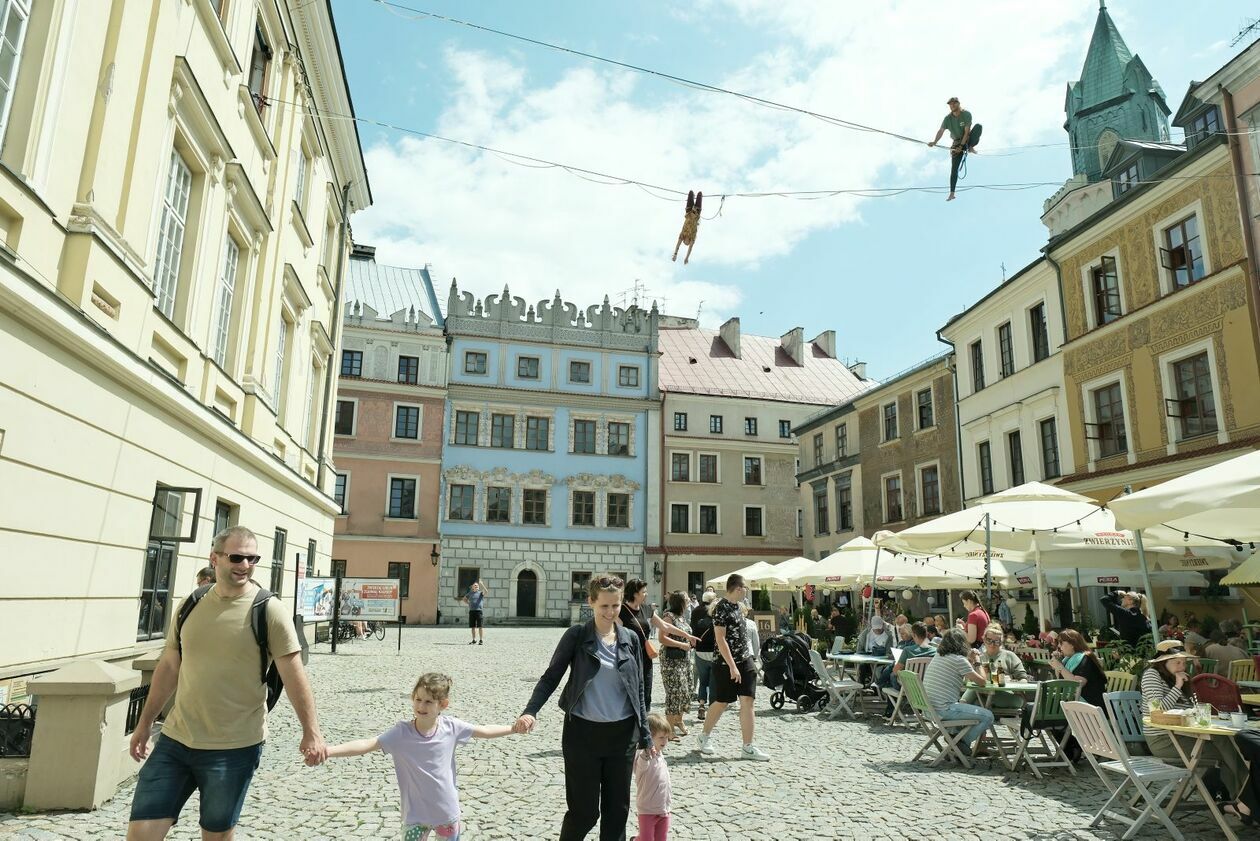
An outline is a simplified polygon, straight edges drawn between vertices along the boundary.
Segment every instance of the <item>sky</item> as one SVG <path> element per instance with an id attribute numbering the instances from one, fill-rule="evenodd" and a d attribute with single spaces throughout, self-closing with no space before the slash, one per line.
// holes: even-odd
<path id="1" fill-rule="evenodd" d="M 935 331 L 1014 272 L 1036 259 L 1046 240 L 1042 204 L 1072 172 L 1063 124 L 1066 83 L 1078 78 L 1098 12 L 1097 0 L 1024 0 L 967 5 L 911 0 L 862 4 L 816 0 L 693 0 L 689 4 L 489 0 L 393 0 L 404 5 L 928 141 L 955 94 L 985 129 L 961 185 L 1044 184 L 1024 190 L 972 189 L 946 204 L 945 189 L 874 198 L 846 195 L 808 200 L 777 197 L 715 199 L 722 193 L 948 186 L 948 152 L 876 133 L 849 130 L 797 112 L 776 109 L 364 0 L 332 0 L 356 114 L 396 128 L 359 124 L 375 205 L 352 218 L 355 242 L 376 246 L 378 263 L 430 267 L 443 304 L 452 279 L 479 297 L 503 292 L 534 302 L 560 294 L 579 305 L 638 302 L 715 327 L 735 315 L 746 333 L 776 337 L 798 326 L 810 337 L 835 329 L 838 357 L 868 363 L 868 375 L 882 380 L 946 349 Z M 1108 9 L 1128 45 L 1161 84 L 1174 114 L 1192 79 L 1204 79 L 1245 46 L 1229 44 L 1255 16 L 1251 4 L 1230 0 L 1195 3 L 1195 15 L 1170 0 L 1111 0 Z M 682 221 L 685 199 L 512 159 L 410 134 L 411 129 L 681 191 L 704 191 L 704 214 L 690 264 L 670 260 Z"/>

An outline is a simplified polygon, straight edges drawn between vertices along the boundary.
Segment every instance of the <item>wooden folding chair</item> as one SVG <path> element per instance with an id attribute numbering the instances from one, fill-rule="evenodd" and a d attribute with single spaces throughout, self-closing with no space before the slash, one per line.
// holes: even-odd
<path id="1" fill-rule="evenodd" d="M 931 750 L 937 749 L 931 765 L 938 765 L 952 756 L 965 767 L 970 769 L 972 761 L 960 745 L 960 741 L 969 729 L 979 723 L 978 719 L 953 720 L 943 721 L 935 709 L 928 701 L 920 677 L 907 669 L 898 674 L 902 689 L 912 709 L 923 723 L 928 736 L 927 741 L 911 761 L 917 761 Z"/>
<path id="2" fill-rule="evenodd" d="M 1062 702 L 1076 700 L 1079 696 L 1081 684 L 1070 680 L 1056 680 L 1039 683 L 1027 732 L 1020 732 L 1017 750 L 1010 767 L 1012 771 L 1018 770 L 1021 761 L 1027 764 L 1039 780 L 1042 776 L 1040 768 L 1066 766 L 1074 776 L 1077 771 L 1062 748 L 1070 733 L 1070 727 L 1066 728 L 1062 736 L 1057 739 L 1052 729 L 1068 723 L 1061 710 Z M 1009 728 L 1021 727 L 1020 723 L 1013 720 L 1003 720 Z M 1039 744 L 1033 746 L 1034 738 Z"/>
<path id="3" fill-rule="evenodd" d="M 853 706 L 863 686 L 857 681 L 835 677 L 828 669 L 819 652 L 815 649 L 810 649 L 810 661 L 815 673 L 815 677 L 828 693 L 827 715 L 828 719 L 833 719 L 847 713 L 850 718 L 856 718 L 856 712 Z"/>
<path id="4" fill-rule="evenodd" d="M 1130 672 L 1109 670 L 1105 672 L 1106 680 L 1106 692 L 1126 692 L 1132 690 L 1136 684 L 1136 676 Z"/>
<path id="5" fill-rule="evenodd" d="M 1235 660 L 1230 662 L 1229 666 L 1228 675 L 1229 679 L 1237 683 L 1241 681 L 1252 681 L 1256 680 L 1256 667 L 1254 661 L 1250 659 L 1244 660 Z"/>
<path id="6" fill-rule="evenodd" d="M 891 725 L 899 722 L 908 723 L 906 700 L 903 693 L 899 688 L 891 687 L 883 688 L 883 693 L 893 705 L 892 713 L 887 717 L 886 722 Z M 922 680 L 927 667 L 933 658 L 929 656 L 911 658 L 907 659 L 903 672 L 907 670 L 913 671 Z"/>
<path id="7" fill-rule="evenodd" d="M 1112 795 L 1093 818 L 1090 827 L 1098 827 L 1107 816 L 1129 826 L 1121 841 L 1132 839 L 1152 816 L 1157 817 L 1177 841 L 1184 841 L 1184 837 L 1161 804 L 1169 797 L 1174 788 L 1191 774 L 1186 769 L 1173 766 L 1153 757 L 1130 757 L 1116 733 L 1110 726 L 1099 708 L 1085 702 L 1064 701 L 1061 708 L 1078 743 L 1093 768 Z M 1124 802 L 1125 789 L 1132 783 L 1137 794 L 1147 805 L 1135 818 Z M 1117 786 L 1109 775 L 1115 775 L 1123 778 Z M 1162 788 L 1153 793 L 1150 786 L 1164 783 Z"/>
<path id="8" fill-rule="evenodd" d="M 1141 708 L 1142 694 L 1138 691 L 1117 691 L 1104 693 L 1103 697 L 1107 715 L 1117 736 L 1130 755 L 1140 754 L 1145 755 L 1150 753 L 1142 729 L 1142 715 Z"/>

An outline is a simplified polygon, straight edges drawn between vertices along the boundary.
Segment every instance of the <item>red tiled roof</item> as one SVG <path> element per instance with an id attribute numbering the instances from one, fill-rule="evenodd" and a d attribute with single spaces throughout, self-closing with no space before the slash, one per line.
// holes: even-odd
<path id="1" fill-rule="evenodd" d="M 805 342 L 805 365 L 799 365 L 781 348 L 779 339 L 743 334 L 740 339 L 741 358 L 736 358 L 716 330 L 692 328 L 664 328 L 659 331 L 659 378 L 662 391 L 705 395 L 747 397 L 815 405 L 834 405 L 846 402 L 877 383 L 861 380 L 841 361 L 829 357 L 813 343 Z"/>

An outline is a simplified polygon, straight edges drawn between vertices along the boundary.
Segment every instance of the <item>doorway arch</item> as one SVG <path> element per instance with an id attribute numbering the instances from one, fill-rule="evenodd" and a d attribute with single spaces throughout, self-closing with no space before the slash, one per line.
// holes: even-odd
<path id="1" fill-rule="evenodd" d="M 510 618 L 538 618 L 545 615 L 545 577 L 541 568 L 535 562 L 523 561 L 513 569 L 509 581 L 509 597 L 508 606 Z"/>

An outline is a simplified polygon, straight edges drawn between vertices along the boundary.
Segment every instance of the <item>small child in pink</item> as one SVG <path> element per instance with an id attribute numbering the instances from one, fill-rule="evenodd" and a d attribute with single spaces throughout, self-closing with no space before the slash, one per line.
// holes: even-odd
<path id="1" fill-rule="evenodd" d="M 636 803 L 639 830 L 636 841 L 666 841 L 670 825 L 671 795 L 670 773 L 663 754 L 672 731 L 671 725 L 664 716 L 658 713 L 653 713 L 646 716 L 655 751 L 636 751 L 634 769 L 637 794 Z"/>

